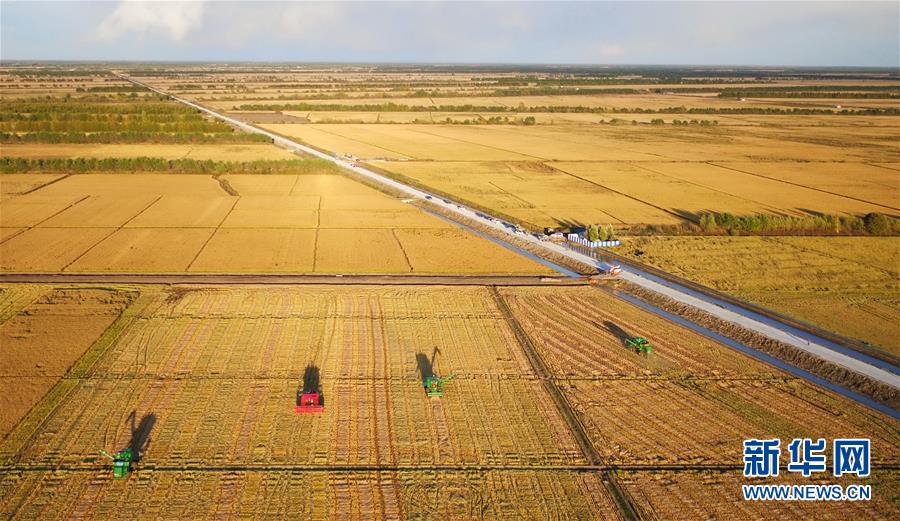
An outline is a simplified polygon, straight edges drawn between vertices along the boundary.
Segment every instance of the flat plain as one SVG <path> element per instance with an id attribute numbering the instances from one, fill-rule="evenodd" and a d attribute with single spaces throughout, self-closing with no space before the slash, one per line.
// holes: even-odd
<path id="1" fill-rule="evenodd" d="M 625 503 L 645 519 L 805 519 L 896 518 L 900 442 L 897 421 L 619 299 L 613 285 L 573 286 L 531 276 L 494 287 L 472 278 L 469 285 L 346 285 L 0 284 L 0 362 L 4 368 L 0 425 L 0 517 L 16 519 L 181 518 L 626 519 Z M 531 228 L 611 223 L 620 229 L 692 223 L 704 212 L 785 215 L 900 213 L 897 74 L 860 71 L 714 71 L 510 70 L 289 65 L 114 65 L 139 80 L 460 201 Z M 0 66 L 0 161 L 0 272 L 9 273 L 291 273 L 433 275 L 536 275 L 554 274 L 547 267 L 312 160 L 286 151 L 88 65 Z M 622 254 L 894 352 L 898 309 L 897 237 L 678 237 L 623 237 Z M 872 502 L 748 502 L 740 497 L 742 441 L 749 437 L 871 438 L 874 474 L 866 480 L 826 480 L 873 485 Z M 133 448 L 138 458 L 126 480 L 112 480 L 110 463 L 96 452 Z M 312 416 L 293 412 L 301 389 L 321 391 L 326 411 Z M 421 382 L 428 374 L 455 375 L 440 399 L 426 398 Z M 645 336 L 655 351 L 642 356 L 624 348 L 625 337 Z M 775 484 L 824 483 L 822 478 L 800 479 L 783 469 Z"/>
<path id="2" fill-rule="evenodd" d="M 50 393 L 0 444 L 0 464 L 22 469 L 53 464 L 65 470 L 3 473 L 0 513 L 51 518 L 151 511 L 163 516 L 214 517 L 220 513 L 308 511 L 315 517 L 442 515 L 468 517 L 479 511 L 489 517 L 526 516 L 617 516 L 615 503 L 597 471 L 585 471 L 586 457 L 514 332 L 520 326 L 552 368 L 550 384 L 558 387 L 584 423 L 589 439 L 609 465 L 679 463 L 683 471 L 633 470 L 620 476 L 619 488 L 648 514 L 672 508 L 701 510 L 707 503 L 672 505 L 665 494 L 646 492 L 645 482 L 668 481 L 687 493 L 699 477 L 715 483 L 734 482 L 740 470 L 709 471 L 710 465 L 731 463 L 739 456 L 743 435 L 822 436 L 863 433 L 872 437 L 877 466 L 897 463 L 897 430 L 883 417 L 661 320 L 594 288 L 509 288 L 383 287 L 375 286 L 294 288 L 276 287 L 138 286 L 139 294 L 125 313 L 130 326 L 90 349 L 93 364 L 79 363 L 61 384 L 66 390 Z M 893 508 L 883 495 L 873 501 L 835 505 L 785 504 L 786 517 L 884 515 Z M 138 446 L 137 478 L 122 482 L 110 480 L 97 447 Z M 293 410 L 297 392 L 306 385 L 312 367 L 327 407 L 321 415 L 297 415 Z M 706 500 L 724 516 L 763 515 L 765 505 L 742 502 L 727 490 L 717 489 Z M 624 348 L 617 327 L 658 341 L 657 355 L 645 358 Z M 456 375 L 440 400 L 426 398 L 421 386 L 422 371 Z M 549 344 L 552 329 L 562 326 L 573 332 Z M 13 320 L 40 320 L 24 309 Z M 6 287 L 6 299 L 16 299 L 20 287 Z M 502 312 L 497 299 L 507 302 L 512 315 Z M 708 365 L 721 359 L 722 372 Z M 380 470 L 353 470 L 363 464 Z M 138 423 L 136 443 L 131 417 Z"/>

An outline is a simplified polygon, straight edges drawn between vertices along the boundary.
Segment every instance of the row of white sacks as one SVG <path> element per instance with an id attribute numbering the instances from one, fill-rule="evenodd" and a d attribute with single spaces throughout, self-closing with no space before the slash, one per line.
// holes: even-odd
<path id="1" fill-rule="evenodd" d="M 567 235 L 567 240 L 589 248 L 606 247 L 612 247 L 620 245 L 620 240 L 606 241 L 590 241 L 578 234 L 571 233 Z"/>

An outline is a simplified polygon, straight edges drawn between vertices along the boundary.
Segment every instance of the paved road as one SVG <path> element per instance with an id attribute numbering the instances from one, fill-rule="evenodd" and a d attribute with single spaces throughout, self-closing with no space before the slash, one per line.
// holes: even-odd
<path id="1" fill-rule="evenodd" d="M 741 326 L 773 339 L 780 341 L 851 371 L 861 374 L 900 390 L 900 368 L 887 363 L 847 349 L 798 329 L 710 296 L 701 294 L 670 281 L 665 281 L 633 267 L 623 265 L 621 278 L 648 290 L 660 293 L 674 300 L 700 309 L 718 318 Z M 411 198 L 427 200 L 459 216 L 474 220 L 503 233 L 531 243 L 546 250 L 586 264 L 598 266 L 602 263 L 584 254 L 568 249 L 562 245 L 541 241 L 538 237 L 518 229 L 513 225 L 447 199 L 407 185 L 358 165 L 351 161 L 324 153 L 305 145 L 253 126 L 189 101 L 167 93 L 124 75 L 118 75 L 124 79 L 194 108 L 249 132 L 266 135 L 280 146 L 330 161 L 357 174 L 405 194 Z"/>

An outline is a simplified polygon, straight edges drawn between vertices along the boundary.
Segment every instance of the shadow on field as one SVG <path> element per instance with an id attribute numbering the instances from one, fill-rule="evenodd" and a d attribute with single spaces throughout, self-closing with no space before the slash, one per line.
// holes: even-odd
<path id="1" fill-rule="evenodd" d="M 618 325 L 606 319 L 603 323 L 607 330 L 608 330 L 618 338 L 624 343 L 628 338 L 632 338 L 630 334 Z"/>
<path id="2" fill-rule="evenodd" d="M 696 224 L 700 222 L 700 218 L 703 212 L 695 212 L 687 210 L 681 209 L 671 209 L 671 212 L 683 219 L 691 222 Z"/>
<path id="3" fill-rule="evenodd" d="M 320 377 L 320 370 L 317 365 L 311 364 L 306 367 L 304 372 L 302 389 L 297 392 L 297 405 L 301 405 L 301 394 L 306 393 L 319 393 L 319 404 L 324 406 L 325 402 L 323 393 L 321 392 Z"/>
<path id="4" fill-rule="evenodd" d="M 131 439 L 128 445 L 132 452 L 134 462 L 139 462 L 149 445 L 150 439 L 150 434 L 156 422 L 156 415 L 152 413 L 148 413 L 142 417 L 139 424 L 135 427 L 136 416 L 136 412 L 134 409 L 127 420 L 131 422 Z"/>
<path id="5" fill-rule="evenodd" d="M 417 353 L 416 356 L 417 367 L 420 374 L 421 380 L 425 381 L 425 379 L 434 375 L 432 361 L 434 358 L 433 354 L 431 361 L 426 354 L 422 353 Z M 435 349 L 435 354 L 440 351 L 436 348 Z"/>

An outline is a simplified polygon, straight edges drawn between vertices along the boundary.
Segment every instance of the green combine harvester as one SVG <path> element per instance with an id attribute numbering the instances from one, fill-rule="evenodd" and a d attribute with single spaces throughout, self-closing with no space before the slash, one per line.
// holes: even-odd
<path id="1" fill-rule="evenodd" d="M 455 378 L 456 374 L 452 374 L 446 377 L 440 378 L 436 376 L 429 376 L 424 379 L 424 387 L 428 397 L 442 397 L 443 385 L 447 382 Z"/>
<path id="2" fill-rule="evenodd" d="M 98 451 L 103 455 L 114 461 L 113 474 L 114 479 L 121 479 L 125 477 L 129 471 L 131 463 L 133 459 L 133 453 L 131 448 L 125 448 L 113 456 L 101 449 Z"/>
<path id="3" fill-rule="evenodd" d="M 652 353 L 652 346 L 646 338 L 640 337 L 630 337 L 625 340 L 625 347 L 639 354 L 648 354 Z"/>

